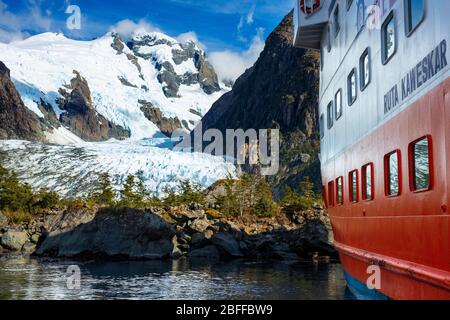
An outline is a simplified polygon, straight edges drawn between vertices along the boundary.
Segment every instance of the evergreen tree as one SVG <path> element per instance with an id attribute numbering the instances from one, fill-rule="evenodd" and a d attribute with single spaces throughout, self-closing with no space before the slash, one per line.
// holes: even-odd
<path id="1" fill-rule="evenodd" d="M 144 183 L 143 173 L 144 172 L 140 171 L 137 174 L 137 180 L 135 186 L 136 191 L 134 197 L 134 206 L 138 207 L 139 208 L 144 208 L 146 205 L 148 201 L 150 196 L 148 192 L 146 190 Z"/>
<path id="2" fill-rule="evenodd" d="M 287 186 L 286 186 L 284 190 L 284 194 L 282 199 L 281 200 L 280 204 L 284 207 L 290 206 L 295 204 L 298 203 L 298 194 L 294 192 L 294 191 L 291 187 Z"/>
<path id="3" fill-rule="evenodd" d="M 278 209 L 276 205 L 273 200 L 273 195 L 270 189 L 270 187 L 265 178 L 261 178 L 256 185 L 255 190 L 256 195 L 255 214 L 262 216 L 272 216 L 278 214 Z"/>
<path id="4" fill-rule="evenodd" d="M 202 189 L 200 185 L 196 183 L 193 183 L 188 180 L 185 180 L 180 182 L 180 202 L 184 204 L 193 204 L 191 203 L 203 204 L 204 202 L 204 198 L 202 193 Z"/>
<path id="5" fill-rule="evenodd" d="M 314 183 L 311 181 L 309 176 L 305 176 L 301 182 L 300 183 L 300 190 L 303 196 L 308 199 L 315 199 L 318 197 L 317 196 L 314 190 Z"/>
<path id="6" fill-rule="evenodd" d="M 238 192 L 235 191 L 238 182 L 229 174 L 224 181 L 225 195 L 221 195 L 215 196 L 215 198 L 218 204 L 220 209 L 224 214 L 236 216 L 240 214 L 240 200 L 238 196 Z"/>
<path id="7" fill-rule="evenodd" d="M 37 195 L 38 201 L 33 205 L 42 209 L 56 209 L 59 207 L 61 200 L 59 196 L 56 192 L 52 192 L 46 189 L 40 189 Z"/>
<path id="8" fill-rule="evenodd" d="M 135 182 L 135 178 L 133 175 L 129 175 L 126 179 L 123 188 L 120 192 L 121 197 L 120 201 L 120 205 L 126 207 L 134 207 L 132 206 L 136 203 Z"/>
<path id="9" fill-rule="evenodd" d="M 115 199 L 116 195 L 112 188 L 112 184 L 109 173 L 101 173 L 100 175 L 94 191 L 90 198 L 95 202 L 101 205 L 105 205 L 112 206 L 115 204 Z"/>

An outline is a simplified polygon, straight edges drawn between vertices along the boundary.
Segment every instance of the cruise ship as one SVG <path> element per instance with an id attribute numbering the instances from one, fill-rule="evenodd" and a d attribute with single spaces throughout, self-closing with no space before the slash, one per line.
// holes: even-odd
<path id="1" fill-rule="evenodd" d="M 450 84 L 449 76 L 450 0 L 297 0 L 296 5 L 295 46 L 321 51 L 319 120 L 321 129 L 321 167 L 324 199 L 331 218 L 335 240 L 334 244 L 339 253 L 349 289 L 359 298 L 408 300 L 413 299 L 450 299 Z"/>

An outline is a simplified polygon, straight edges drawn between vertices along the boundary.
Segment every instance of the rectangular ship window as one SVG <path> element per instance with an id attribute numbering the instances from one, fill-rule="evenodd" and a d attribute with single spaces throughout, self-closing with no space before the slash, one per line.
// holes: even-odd
<path id="1" fill-rule="evenodd" d="M 336 193 L 337 205 L 343 205 L 344 201 L 343 188 L 343 177 L 340 177 L 336 179 Z"/>
<path id="2" fill-rule="evenodd" d="M 336 120 L 337 120 L 341 117 L 343 113 L 342 100 L 342 90 L 340 89 L 335 95 L 335 108 Z"/>
<path id="3" fill-rule="evenodd" d="M 358 196 L 358 170 L 355 170 L 349 173 L 349 191 L 350 201 L 354 203 L 358 202 L 359 201 Z"/>
<path id="4" fill-rule="evenodd" d="M 363 200 L 370 201 L 374 199 L 374 167 L 373 162 L 362 167 L 362 196 Z"/>
<path id="5" fill-rule="evenodd" d="M 334 122 L 333 115 L 333 102 L 330 102 L 327 107 L 327 123 L 328 129 L 331 129 L 333 126 L 333 120 Z"/>
<path id="6" fill-rule="evenodd" d="M 357 82 L 356 69 L 357 68 L 353 69 L 349 75 L 347 80 L 348 92 L 348 102 L 349 106 L 353 105 L 357 98 Z"/>
<path id="7" fill-rule="evenodd" d="M 409 148 L 410 158 L 410 166 L 412 169 L 413 178 L 412 185 L 412 190 L 414 191 L 431 190 L 431 145 L 429 137 L 424 137 L 412 143 Z"/>
<path id="8" fill-rule="evenodd" d="M 396 29 L 394 15 L 392 11 L 386 19 L 382 26 L 382 30 L 381 34 L 382 40 L 382 63 L 385 64 L 393 57 L 396 51 L 397 44 L 396 35 Z"/>
<path id="9" fill-rule="evenodd" d="M 385 156 L 384 162 L 385 168 L 385 192 L 387 196 L 399 196 L 401 193 L 401 180 L 400 182 L 401 172 L 400 152 L 401 151 L 397 150 Z"/>
<path id="10" fill-rule="evenodd" d="M 334 190 L 334 183 L 332 180 L 328 185 L 328 203 L 330 207 L 333 207 L 335 205 L 335 201 L 334 196 L 335 195 Z"/>
<path id="11" fill-rule="evenodd" d="M 364 90 L 369 84 L 371 80 L 370 56 L 369 48 L 367 48 L 364 52 L 360 59 L 360 73 L 361 91 L 365 91 Z"/>
<path id="12" fill-rule="evenodd" d="M 425 4 L 424 0 L 405 0 L 405 13 L 406 33 L 408 37 L 413 33 L 415 29 L 419 26 L 424 19 L 425 15 Z"/>

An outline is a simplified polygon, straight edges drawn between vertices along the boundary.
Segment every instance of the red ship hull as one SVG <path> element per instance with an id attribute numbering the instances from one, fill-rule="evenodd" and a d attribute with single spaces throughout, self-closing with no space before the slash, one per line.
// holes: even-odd
<path id="1" fill-rule="evenodd" d="M 344 177 L 344 201 L 342 205 L 329 206 L 336 246 L 346 273 L 364 285 L 369 278 L 368 267 L 372 265 L 380 266 L 381 278 L 379 292 L 392 299 L 450 299 L 450 194 L 449 190 L 450 170 L 450 79 L 447 79 L 407 108 L 322 168 L 323 186 L 339 177 Z M 428 191 L 416 192 L 410 189 L 411 167 L 409 160 L 409 144 L 423 136 L 428 136 L 432 142 L 430 159 L 432 163 L 431 169 L 432 183 Z M 373 163 L 374 197 L 372 201 L 363 201 L 359 188 L 359 202 L 353 203 L 348 196 L 349 173 L 369 163 Z M 384 156 L 394 150 L 400 150 L 401 168 L 399 176 L 401 195 L 389 198 L 385 193 L 385 170 Z M 328 188 L 324 187 L 325 199 L 329 199 Z"/>

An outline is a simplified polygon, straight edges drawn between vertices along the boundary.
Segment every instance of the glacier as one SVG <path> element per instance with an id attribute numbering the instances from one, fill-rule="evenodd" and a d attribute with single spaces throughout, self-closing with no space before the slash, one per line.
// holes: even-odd
<path id="1" fill-rule="evenodd" d="M 128 175 L 141 175 L 143 179 L 146 190 L 156 196 L 163 196 L 166 188 L 176 190 L 181 181 L 188 180 L 205 188 L 217 181 L 230 175 L 235 177 L 236 171 L 234 165 L 226 162 L 222 158 L 199 153 L 193 153 L 179 152 L 171 150 L 172 144 L 171 140 L 166 138 L 159 139 L 147 139 L 132 141 L 85 142 L 68 145 L 54 145 L 24 141 L 10 140 L 0 141 L 0 148 L 5 166 L 14 170 L 22 180 L 28 183 L 35 189 L 44 188 L 54 191 L 65 197 L 80 197 L 85 196 L 92 190 L 99 175 L 105 172 L 110 174 L 114 188 L 119 191 Z"/>

